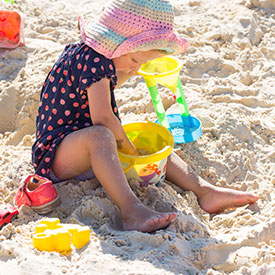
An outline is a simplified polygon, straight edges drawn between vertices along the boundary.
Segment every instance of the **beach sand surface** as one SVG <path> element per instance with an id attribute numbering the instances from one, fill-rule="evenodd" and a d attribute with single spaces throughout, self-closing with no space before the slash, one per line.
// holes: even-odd
<path id="1" fill-rule="evenodd" d="M 96 180 L 89 180 L 84 182 L 68 181 L 56 185 L 63 204 L 46 217 L 59 217 L 62 223 L 74 223 L 91 227 L 91 242 L 80 250 L 73 249 L 69 255 L 62 255 L 56 252 L 40 252 L 31 245 L 35 227 L 44 216 L 40 216 L 25 206 L 20 211 L 19 217 L 0 231 L 0 274 L 40 274 L 212 274 L 227 274 L 268 275 L 275 274 L 275 130 L 275 0 L 174 0 L 176 31 L 190 41 L 190 49 L 179 57 L 184 63 L 180 76 L 191 114 L 202 121 L 203 135 L 195 142 L 175 146 L 174 150 L 183 159 L 202 177 L 214 185 L 252 192 L 261 196 L 255 205 L 246 206 L 217 215 L 211 215 L 201 210 L 193 193 L 181 190 L 166 180 L 160 187 L 152 186 L 141 188 L 134 182 L 130 182 L 133 190 L 144 204 L 158 211 L 177 211 L 179 218 L 166 229 L 150 234 L 134 231 L 128 232 L 122 231 L 119 211 Z M 97 0 L 40 0 L 15 0 L 14 5 L 1 0 L 0 8 L 17 10 L 25 16 L 25 45 L 12 50 L 0 50 L 0 202 L 12 204 L 15 192 L 25 178 L 33 172 L 31 161 L 31 146 L 34 142 L 35 120 L 42 85 L 50 69 L 66 44 L 78 41 L 80 36 L 77 26 L 77 17 L 82 14 L 86 18 L 98 16 L 103 8 Z M 123 123 L 135 121 L 155 121 L 156 117 L 149 94 L 142 77 L 134 77 L 116 91 L 117 102 Z M 160 91 L 167 113 L 178 113 L 177 105 L 170 91 L 160 86 Z"/>

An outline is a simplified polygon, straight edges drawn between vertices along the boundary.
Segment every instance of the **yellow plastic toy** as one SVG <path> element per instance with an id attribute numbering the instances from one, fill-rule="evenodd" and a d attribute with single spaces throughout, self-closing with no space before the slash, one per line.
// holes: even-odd
<path id="1" fill-rule="evenodd" d="M 180 71 L 183 65 L 181 61 L 175 57 L 169 56 L 164 56 L 164 57 L 156 59 L 153 60 L 147 63 L 142 65 L 139 71 L 140 74 L 144 76 L 145 81 L 148 87 L 149 88 L 155 86 L 157 82 L 158 83 L 168 88 L 174 93 L 176 93 L 177 86 L 178 82 L 179 71 Z"/>
<path id="2" fill-rule="evenodd" d="M 75 224 L 61 224 L 59 218 L 48 218 L 40 221 L 39 225 L 36 226 L 35 230 L 35 234 L 33 237 L 33 246 L 41 251 L 49 251 L 47 252 L 55 251 L 61 253 L 69 253 L 72 249 L 71 245 L 73 244 L 76 249 L 80 249 L 87 244 L 90 240 L 90 228 L 87 226 L 82 226 Z"/>
<path id="3" fill-rule="evenodd" d="M 177 57 L 169 56 L 165 56 L 151 61 L 141 66 L 139 73 L 143 76 L 150 93 L 155 110 L 158 118 L 157 122 L 170 130 L 173 135 L 175 143 L 185 143 L 193 141 L 199 138 L 202 133 L 200 120 L 190 115 L 187 103 L 183 91 L 179 76 L 179 72 L 183 65 Z M 166 115 L 157 87 L 157 83 L 170 89 L 176 96 L 180 113 L 178 114 Z"/>
<path id="4" fill-rule="evenodd" d="M 122 125 L 126 134 L 138 150 L 146 151 L 149 154 L 138 156 L 129 155 L 119 152 L 118 153 L 124 172 L 128 180 L 135 179 L 142 186 L 146 186 L 150 184 L 155 184 L 157 185 L 164 181 L 166 172 L 167 158 L 171 153 L 174 146 L 173 137 L 170 131 L 162 125 L 150 122 L 135 122 Z"/>

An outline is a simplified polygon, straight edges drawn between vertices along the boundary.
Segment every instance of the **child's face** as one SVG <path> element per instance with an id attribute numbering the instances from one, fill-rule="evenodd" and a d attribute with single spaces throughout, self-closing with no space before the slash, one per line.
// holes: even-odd
<path id="1" fill-rule="evenodd" d="M 163 55 L 165 54 L 160 51 L 155 50 L 152 50 L 148 51 L 140 51 L 123 55 L 117 58 L 114 58 L 113 61 L 117 71 L 127 73 L 131 73 L 136 74 L 142 64 L 146 63 L 151 60 L 165 56 Z"/>

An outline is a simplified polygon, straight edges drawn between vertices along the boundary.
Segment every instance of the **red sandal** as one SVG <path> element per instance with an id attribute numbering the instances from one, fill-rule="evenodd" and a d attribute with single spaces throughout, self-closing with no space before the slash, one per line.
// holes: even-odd
<path id="1" fill-rule="evenodd" d="M 34 174 L 27 177 L 24 182 L 22 186 L 18 189 L 15 195 L 14 202 L 17 206 L 17 207 L 21 207 L 22 205 L 26 205 L 30 206 L 33 210 L 39 214 L 45 214 L 50 212 L 54 210 L 61 202 L 56 190 L 51 180 L 40 176 L 36 174 Z"/>

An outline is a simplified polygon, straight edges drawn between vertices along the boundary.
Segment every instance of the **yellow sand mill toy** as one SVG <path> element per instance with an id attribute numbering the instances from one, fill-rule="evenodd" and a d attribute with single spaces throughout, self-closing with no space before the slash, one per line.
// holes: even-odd
<path id="1" fill-rule="evenodd" d="M 198 119 L 190 115 L 187 103 L 183 91 L 179 76 L 179 72 L 183 65 L 177 57 L 169 56 L 165 56 L 151 61 L 141 66 L 139 72 L 144 78 L 150 93 L 152 100 L 158 119 L 156 122 L 166 127 L 172 132 L 175 143 L 184 143 L 191 142 L 199 138 L 202 134 L 201 123 Z M 180 114 L 172 114 L 166 116 L 165 112 L 157 87 L 157 83 L 170 89 L 176 96 Z"/>

